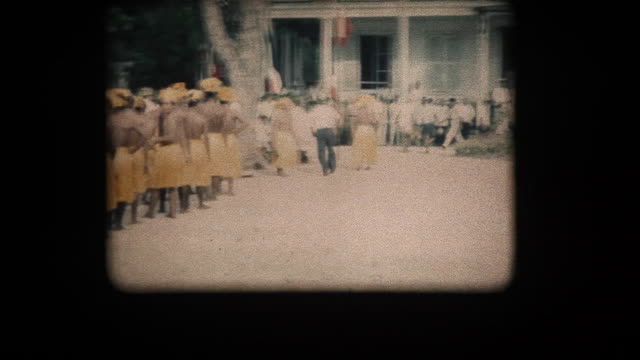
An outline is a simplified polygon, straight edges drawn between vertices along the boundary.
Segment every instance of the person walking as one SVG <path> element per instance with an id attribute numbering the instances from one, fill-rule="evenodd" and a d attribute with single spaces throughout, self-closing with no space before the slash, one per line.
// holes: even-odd
<path id="1" fill-rule="evenodd" d="M 463 109 L 462 104 L 458 103 L 455 98 L 451 98 L 448 105 L 450 109 L 450 124 L 449 128 L 446 133 L 445 139 L 442 145 L 442 148 L 446 149 L 451 143 L 454 139 L 458 142 L 464 141 L 461 134 L 461 126 L 463 115 Z"/>
<path id="2" fill-rule="evenodd" d="M 425 149 L 425 153 L 429 153 L 429 147 L 435 139 L 436 135 L 436 127 L 434 126 L 437 108 L 433 103 L 433 99 L 425 97 L 422 100 L 422 104 L 418 111 L 419 115 L 419 121 L 421 129 L 421 142 Z"/>
<path id="3" fill-rule="evenodd" d="M 278 176 L 286 176 L 283 169 L 290 168 L 294 168 L 297 163 L 297 144 L 294 135 L 291 110 L 295 105 L 291 99 L 287 97 L 283 97 L 276 102 L 272 116 L 272 142 L 276 154 L 273 163 L 277 170 Z"/>
<path id="4" fill-rule="evenodd" d="M 112 230 L 123 230 L 123 217 L 127 204 L 133 204 L 136 199 L 136 189 L 134 175 L 133 155 L 139 148 L 140 123 L 136 120 L 137 114 L 133 109 L 134 97 L 129 89 L 108 89 L 106 93 L 107 101 L 110 106 L 107 118 L 108 152 L 112 161 L 107 162 L 108 168 L 107 181 L 115 190 L 110 189 L 109 193 L 116 198 L 108 198 L 112 204 L 108 207 L 113 209 L 113 200 L 115 200 L 115 207 L 113 211 L 114 218 L 112 224 Z"/>
<path id="5" fill-rule="evenodd" d="M 373 105 L 376 99 L 368 95 L 365 95 L 358 98 L 354 104 L 355 117 L 353 121 L 354 131 L 354 138 L 352 147 L 353 151 L 353 163 L 358 171 L 365 165 L 365 170 L 369 170 L 371 165 L 375 164 L 377 160 L 377 152 L 376 129 L 379 123 L 379 119 L 377 117 Z"/>
<path id="6" fill-rule="evenodd" d="M 222 179 L 227 181 L 228 187 L 227 195 L 235 195 L 233 188 L 235 178 L 241 177 L 242 173 L 242 162 L 238 135 L 249 126 L 248 122 L 243 119 L 240 115 L 240 110 L 236 104 L 236 97 L 234 88 L 222 86 L 219 90 L 217 95 L 220 101 L 224 113 L 221 130 L 225 147 L 224 159 L 222 168 L 223 170 Z"/>
<path id="7" fill-rule="evenodd" d="M 337 164 L 336 154 L 334 148 L 337 144 L 337 129 L 339 124 L 340 116 L 339 112 L 331 105 L 329 99 L 321 99 L 312 104 L 310 111 L 312 134 L 316 137 L 319 161 L 321 165 L 324 176 L 335 172 Z"/>
<path id="8" fill-rule="evenodd" d="M 494 127 L 496 135 L 502 135 L 508 131 L 511 120 L 512 111 L 511 94 L 506 84 L 508 79 L 498 79 L 499 85 L 493 89 L 491 99 L 492 99 L 493 117 L 493 122 L 492 127 Z"/>

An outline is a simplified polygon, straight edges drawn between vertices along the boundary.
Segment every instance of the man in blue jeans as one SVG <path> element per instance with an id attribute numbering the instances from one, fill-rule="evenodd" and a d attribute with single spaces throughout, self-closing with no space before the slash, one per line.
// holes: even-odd
<path id="1" fill-rule="evenodd" d="M 317 140 L 318 148 L 318 156 L 322 167 L 323 175 L 325 176 L 336 171 L 336 155 L 333 147 L 337 145 L 337 129 L 340 116 L 338 112 L 330 103 L 330 99 L 321 99 L 312 104 L 310 116 L 312 120 L 312 131 Z"/>

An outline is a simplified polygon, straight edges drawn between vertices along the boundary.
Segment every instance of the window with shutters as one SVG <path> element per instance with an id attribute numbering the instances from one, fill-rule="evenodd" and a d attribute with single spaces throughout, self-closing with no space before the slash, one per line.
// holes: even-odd
<path id="1" fill-rule="evenodd" d="M 427 37 L 427 58 L 428 64 L 427 79 L 427 85 L 430 89 L 438 91 L 446 91 L 458 89 L 461 85 L 462 57 L 462 42 L 459 36 L 455 35 L 436 35 Z"/>
<path id="2" fill-rule="evenodd" d="M 360 52 L 361 74 L 361 89 L 366 89 L 389 88 L 391 78 L 390 59 L 391 55 L 390 50 L 390 41 L 389 36 L 379 36 L 368 35 L 360 37 Z"/>

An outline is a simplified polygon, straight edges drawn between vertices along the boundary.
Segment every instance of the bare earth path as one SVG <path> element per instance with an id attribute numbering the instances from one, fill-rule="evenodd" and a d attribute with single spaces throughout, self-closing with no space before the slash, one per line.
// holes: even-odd
<path id="1" fill-rule="evenodd" d="M 415 147 L 408 153 L 401 153 L 395 147 L 379 147 L 379 163 L 368 171 L 357 171 L 349 167 L 350 147 L 340 147 L 337 173 L 323 177 L 316 157 L 311 159 L 311 163 L 289 171 L 289 177 L 277 177 L 273 169 L 257 172 L 253 177 L 237 179 L 235 196 L 222 195 L 205 210 L 192 209 L 172 220 L 161 214 L 154 219 L 143 218 L 141 224 L 125 225 L 128 229 L 113 233 L 107 244 L 107 266 L 114 284 L 124 291 L 319 291 L 325 290 L 384 291 L 437 291 L 446 290 L 495 291 L 507 286 L 510 280 L 515 243 L 513 237 L 513 187 L 512 162 L 508 160 L 462 158 L 435 153 L 424 154 Z"/>

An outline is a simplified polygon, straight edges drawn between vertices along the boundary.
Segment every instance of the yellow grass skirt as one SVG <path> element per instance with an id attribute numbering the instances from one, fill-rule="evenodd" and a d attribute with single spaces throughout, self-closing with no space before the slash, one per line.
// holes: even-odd
<path id="1" fill-rule="evenodd" d="M 274 143 L 274 147 L 277 153 L 277 157 L 273 164 L 277 168 L 292 168 L 296 166 L 297 162 L 297 145 L 294 138 L 292 134 L 288 132 L 277 131 L 275 136 Z"/>
<path id="2" fill-rule="evenodd" d="M 144 150 L 139 148 L 132 156 L 134 191 L 140 194 L 145 192 L 147 187 L 147 181 L 146 177 L 144 173 Z"/>
<path id="3" fill-rule="evenodd" d="M 226 177 L 232 177 L 236 178 L 241 176 L 242 169 L 241 164 L 241 159 L 238 140 L 237 136 L 234 134 L 227 134 L 226 136 L 225 153 L 223 157 L 223 161 L 222 174 L 221 176 Z"/>
<path id="4" fill-rule="evenodd" d="M 191 139 L 190 144 L 191 156 L 192 160 L 190 163 L 186 163 L 185 168 L 185 180 L 189 185 L 200 186 L 207 186 L 211 184 L 210 165 L 206 149 L 203 140 L 197 139 Z"/>
<path id="5" fill-rule="evenodd" d="M 207 135 L 209 142 L 209 176 L 223 176 L 224 170 L 224 158 L 226 154 L 226 150 L 224 141 L 222 133 L 208 133 Z"/>
<path id="6" fill-rule="evenodd" d="M 152 188 L 155 171 L 155 160 L 157 152 L 159 145 L 155 144 L 152 148 L 147 151 L 147 161 L 148 173 L 144 176 L 147 189 Z"/>
<path id="7" fill-rule="evenodd" d="M 107 211 L 114 210 L 117 206 L 117 201 L 116 186 L 115 188 L 116 181 L 113 160 L 111 156 L 108 153 L 106 156 L 106 189 L 107 193 L 106 200 Z"/>
<path id="8" fill-rule="evenodd" d="M 151 183 L 151 188 L 159 189 L 162 188 L 171 188 L 186 185 L 184 182 L 184 176 L 185 160 L 183 152 L 179 144 L 170 144 L 172 145 L 158 146 L 155 153 Z"/>
<path id="9" fill-rule="evenodd" d="M 353 153 L 352 158 L 354 166 L 371 165 L 376 163 L 377 159 L 377 140 L 375 131 L 372 126 L 364 125 L 359 125 L 354 135 L 352 149 Z"/>
<path id="10" fill-rule="evenodd" d="M 135 193 L 133 175 L 133 155 L 129 153 L 127 147 L 117 147 L 113 162 L 113 167 L 115 176 L 116 202 L 121 202 L 132 203 L 135 197 Z"/>

